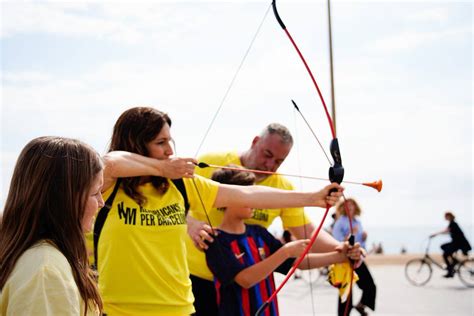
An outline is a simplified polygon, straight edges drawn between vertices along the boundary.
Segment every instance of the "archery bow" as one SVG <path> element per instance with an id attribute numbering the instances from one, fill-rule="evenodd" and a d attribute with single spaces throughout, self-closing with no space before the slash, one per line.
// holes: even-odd
<path id="1" fill-rule="evenodd" d="M 334 162 L 332 164 L 326 153 L 330 165 L 329 172 L 329 180 L 340 184 L 343 180 L 344 176 L 344 170 L 341 157 L 338 140 L 336 136 L 333 122 L 330 116 L 322 94 L 316 81 L 310 69 L 298 47 L 283 22 L 278 13 L 275 0 L 273 0 L 272 5 L 274 14 L 279 24 L 285 32 L 296 50 L 307 70 L 316 89 L 324 108 L 329 125 L 331 130 L 332 138 L 330 145 L 330 153 Z M 296 261 L 292 268 L 278 288 L 264 303 L 258 310 L 256 315 L 259 315 L 271 302 L 293 274 L 313 245 L 321 229 L 327 215 L 330 207 L 327 206 L 322 220 L 312 235 L 309 243 L 300 257 Z M 373 183 L 354 183 L 357 184 L 363 184 L 375 188 L 380 192 L 383 183 L 380 180 Z M 298 108 L 295 102 L 293 101 L 295 107 L 301 115 L 317 140 L 319 141 L 306 120 Z M 213 123 L 229 91 L 227 91 L 211 123 Z M 352 235 L 352 223 L 349 217 L 351 229 L 351 236 L 349 240 L 352 245 L 354 242 L 354 238 Z M 198 166 L 202 168 L 210 165 L 200 163 Z M 244 61 L 256 36 L 256 34 L 244 58 Z M 231 85 L 240 69 L 241 65 L 240 65 L 231 83 Z M 205 139 L 210 129 L 210 126 L 204 137 Z M 346 213 L 349 214 L 345 202 Z M 352 281 L 350 287 L 350 293 L 352 290 Z M 199 151 L 204 140 L 203 140 L 198 150 Z"/>
<path id="2" fill-rule="evenodd" d="M 334 162 L 329 168 L 329 180 L 340 184 L 343 180 L 344 176 L 344 170 L 341 157 L 338 140 L 336 136 L 333 122 L 330 116 L 324 99 L 317 83 L 305 59 L 282 20 L 278 12 L 276 4 L 276 0 L 272 0 L 273 11 L 277 21 L 286 34 L 293 46 L 297 52 L 307 71 L 316 89 L 325 111 L 326 116 L 331 130 L 332 138 L 330 145 L 330 153 Z M 328 213 L 330 206 L 328 205 L 324 214 L 321 222 L 311 237 L 309 243 L 299 258 L 297 259 L 292 268 L 279 286 L 257 311 L 256 315 L 258 315 L 266 308 L 295 272 L 297 268 L 304 258 L 309 252 L 317 237 Z M 294 105 L 312 132 L 314 136 L 316 136 L 294 101 L 292 101 Z M 351 236 L 349 239 L 349 243 L 353 246 L 354 240 L 351 224 Z M 352 279 L 351 282 L 349 295 L 351 295 L 352 289 Z M 349 220 L 351 222 L 350 217 Z"/>

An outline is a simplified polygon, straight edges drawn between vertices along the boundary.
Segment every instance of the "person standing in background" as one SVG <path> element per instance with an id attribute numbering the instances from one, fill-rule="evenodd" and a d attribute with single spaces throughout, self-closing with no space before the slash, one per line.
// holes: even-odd
<path id="1" fill-rule="evenodd" d="M 346 207 L 352 221 L 353 232 L 355 239 L 355 243 L 359 242 L 364 250 L 366 246 L 367 233 L 364 230 L 361 222 L 359 218 L 361 214 L 361 210 L 357 202 L 354 199 L 350 198 L 345 201 L 346 205 L 344 208 L 344 201 L 337 205 L 337 212 L 339 216 L 334 225 L 333 230 L 333 236 L 340 241 L 346 240 L 351 235 L 349 217 L 346 213 Z M 362 296 L 360 301 L 354 308 L 362 315 L 368 315 L 366 308 L 367 307 L 375 311 L 376 291 L 376 285 L 365 261 L 363 261 L 355 270 L 359 277 L 357 284 L 362 291 Z M 340 316 L 344 315 L 346 303 L 342 303 L 340 298 L 338 298 L 338 315 Z M 352 295 L 349 296 L 349 312 L 352 307 Z"/>

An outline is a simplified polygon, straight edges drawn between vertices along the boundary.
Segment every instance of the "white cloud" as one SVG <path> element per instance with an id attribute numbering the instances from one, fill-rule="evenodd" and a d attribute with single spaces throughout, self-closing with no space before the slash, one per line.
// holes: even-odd
<path id="1" fill-rule="evenodd" d="M 370 48 L 381 53 L 387 53 L 394 54 L 396 53 L 412 51 L 418 48 L 434 42 L 448 40 L 462 36 L 468 36 L 473 33 L 471 28 L 465 27 L 467 28 L 455 28 L 439 31 L 419 31 L 409 30 L 394 35 L 385 37 L 378 40 L 373 43 Z"/>
<path id="2" fill-rule="evenodd" d="M 109 39 L 129 43 L 135 43 L 141 40 L 141 34 L 131 26 L 126 26 L 120 21 L 112 21 L 104 17 L 86 15 L 82 10 L 95 8 L 90 5 L 86 6 L 82 5 L 51 3 L 36 3 L 17 2 L 3 4 L 3 10 L 8 11 L 8 14 L 2 14 L 1 38 L 11 37 L 17 34 L 32 33 L 43 33 L 77 37 L 88 36 L 98 39 Z"/>
<path id="3" fill-rule="evenodd" d="M 218 9 L 214 8 L 210 2 L 203 1 L 201 6 L 190 6 L 188 2 L 157 1 L 122 2 L 102 2 L 98 1 L 77 3 L 49 2 L 36 3 L 28 2 L 7 2 L 2 4 L 3 10 L 9 13 L 2 15 L 2 23 L 0 31 L 0 37 L 6 38 L 21 34 L 30 34 L 43 33 L 75 38 L 88 37 L 101 40 L 114 41 L 123 44 L 132 44 L 136 45 L 151 40 L 158 40 L 164 42 L 170 39 L 178 40 L 186 33 L 193 32 L 212 21 L 216 22 L 220 15 Z M 161 2 L 165 5 L 157 5 Z"/>
<path id="4" fill-rule="evenodd" d="M 0 73 L 1 78 L 0 79 L 4 84 L 17 84 L 21 85 L 26 84 L 38 84 L 50 81 L 54 79 L 51 74 L 34 71 L 19 71 L 17 72 L 4 72 Z"/>
<path id="5" fill-rule="evenodd" d="M 407 15 L 406 18 L 414 22 L 429 22 L 431 21 L 440 23 L 448 21 L 451 14 L 452 14 L 450 10 L 448 8 L 444 7 L 433 7 L 435 8 L 431 8 L 424 10 L 413 12 Z"/>

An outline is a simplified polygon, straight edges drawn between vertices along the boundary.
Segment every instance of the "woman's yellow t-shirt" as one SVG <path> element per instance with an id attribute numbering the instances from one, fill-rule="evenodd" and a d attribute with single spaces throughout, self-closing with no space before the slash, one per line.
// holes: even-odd
<path id="1" fill-rule="evenodd" d="M 141 193 L 148 199 L 142 208 L 119 188 L 101 233 L 98 245 L 98 259 L 99 287 L 104 303 L 104 312 L 109 315 L 188 315 L 194 312 L 191 284 L 186 258 L 187 254 L 185 243 L 187 236 L 187 230 L 183 197 L 173 183 L 169 180 L 170 186 L 166 193 L 160 195 L 150 182 L 140 187 Z M 190 206 L 198 207 L 203 203 L 209 210 L 214 203 L 218 189 L 218 183 L 197 176 L 193 179 L 183 179 Z M 104 193 L 104 200 L 112 193 L 113 186 Z M 203 197 L 202 203 L 198 193 Z"/>

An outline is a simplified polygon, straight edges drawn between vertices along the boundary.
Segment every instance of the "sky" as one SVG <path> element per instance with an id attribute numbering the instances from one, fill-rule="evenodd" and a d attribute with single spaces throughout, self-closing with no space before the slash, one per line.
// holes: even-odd
<path id="1" fill-rule="evenodd" d="M 268 122 L 278 122 L 287 126 L 295 136 L 295 147 L 280 169 L 281 172 L 327 178 L 329 163 L 301 118 L 294 112 L 290 99 L 295 100 L 328 153 L 331 135 L 322 105 L 303 65 L 270 10 L 262 23 L 270 1 L 159 1 L 85 2 L 1 1 L 1 49 L 0 210 L 3 208 L 16 159 L 27 142 L 38 136 L 55 135 L 78 138 L 90 144 L 102 155 L 106 152 L 114 122 L 123 111 L 136 105 L 153 106 L 170 114 L 173 121 L 171 133 L 176 141 L 176 156 L 193 157 L 209 151 L 245 150 Z M 453 210 L 461 226 L 473 230 L 473 162 L 472 158 L 473 122 L 473 83 L 472 78 L 473 4 L 469 1 L 333 1 L 331 5 L 337 130 L 346 180 L 361 182 L 383 179 L 384 187 L 381 193 L 359 185 L 346 184 L 345 196 L 354 198 L 361 204 L 363 223 L 369 227 L 445 227 L 444 211 Z M 327 8 L 326 1 L 278 1 L 281 16 L 314 73 L 327 104 L 331 106 L 330 87 Z M 317 190 L 325 185 L 325 181 L 303 180 L 296 177 L 291 180 L 301 190 Z M 308 208 L 315 222 L 321 219 L 322 209 Z M 261 22 L 261 28 L 249 50 L 248 48 Z"/>

